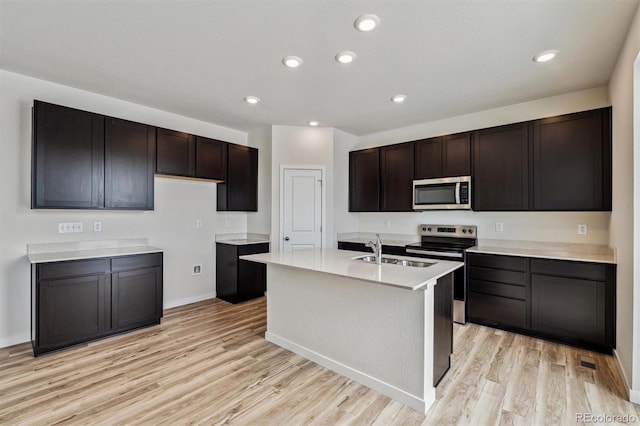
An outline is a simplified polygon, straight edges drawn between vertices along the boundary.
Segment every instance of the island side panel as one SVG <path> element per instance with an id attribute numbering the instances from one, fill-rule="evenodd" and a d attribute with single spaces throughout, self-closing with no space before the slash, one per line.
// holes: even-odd
<path id="1" fill-rule="evenodd" d="M 322 273 L 268 264 L 267 328 L 266 339 L 338 372 L 418 410 L 425 412 L 435 398 L 435 391 L 431 384 L 433 380 L 433 317 L 425 318 L 425 304 L 431 305 L 426 311 L 433 315 L 433 289 L 414 291 Z"/>
<path id="2" fill-rule="evenodd" d="M 444 376 L 450 367 L 450 358 L 453 348 L 453 314 L 452 310 L 453 298 L 453 274 L 451 273 L 438 279 L 437 284 L 434 288 L 434 306 L 433 323 L 434 335 L 433 339 L 434 343 L 433 362 L 433 380 L 432 385 L 435 387 Z"/>

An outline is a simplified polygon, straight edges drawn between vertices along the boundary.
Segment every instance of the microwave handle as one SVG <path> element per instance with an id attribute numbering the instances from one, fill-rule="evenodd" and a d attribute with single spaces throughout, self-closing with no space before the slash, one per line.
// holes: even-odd
<path id="1" fill-rule="evenodd" d="M 460 198 L 460 193 L 461 183 L 459 182 L 456 183 L 455 194 L 455 200 L 456 204 L 460 204 L 461 203 Z"/>

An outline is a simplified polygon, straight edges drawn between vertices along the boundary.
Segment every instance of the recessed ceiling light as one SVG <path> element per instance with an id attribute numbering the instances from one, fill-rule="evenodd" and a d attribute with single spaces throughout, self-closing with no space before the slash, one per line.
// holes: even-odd
<path id="1" fill-rule="evenodd" d="M 357 18 L 354 24 L 355 28 L 360 31 L 365 32 L 371 31 L 377 27 L 380 23 L 380 18 L 373 14 L 366 14 Z"/>
<path id="2" fill-rule="evenodd" d="M 352 62 L 356 59 L 357 55 L 353 52 L 349 51 L 344 51 L 339 53 L 338 53 L 335 58 L 337 62 L 344 64 L 347 64 Z"/>
<path id="3" fill-rule="evenodd" d="M 401 94 L 400 94 L 393 96 L 391 99 L 392 102 L 397 103 L 401 103 L 405 101 L 407 97 L 408 96 Z"/>
<path id="4" fill-rule="evenodd" d="M 255 96 L 246 96 L 244 99 L 247 103 L 252 104 L 257 104 L 259 101 L 260 103 L 260 98 L 259 98 Z"/>
<path id="5" fill-rule="evenodd" d="M 290 68 L 296 68 L 300 66 L 303 62 L 302 59 L 296 56 L 286 56 L 288 57 L 284 57 L 282 61 L 284 65 Z"/>
<path id="6" fill-rule="evenodd" d="M 319 122 L 317 121 L 313 120 L 311 121 L 310 121 L 307 123 L 311 126 L 318 126 Z"/>
<path id="7" fill-rule="evenodd" d="M 535 55 L 532 59 L 533 61 L 538 63 L 542 63 L 550 61 L 555 58 L 558 52 L 557 50 L 547 50 Z"/>

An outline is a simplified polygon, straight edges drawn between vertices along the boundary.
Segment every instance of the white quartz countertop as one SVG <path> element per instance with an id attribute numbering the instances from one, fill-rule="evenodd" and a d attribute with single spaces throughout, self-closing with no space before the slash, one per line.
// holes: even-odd
<path id="1" fill-rule="evenodd" d="M 146 239 L 129 239 L 125 240 L 96 241 L 40 244 L 33 244 L 28 246 L 27 259 L 33 264 L 87 259 L 156 253 L 165 251 L 160 248 L 149 246 Z"/>
<path id="2" fill-rule="evenodd" d="M 246 234 L 217 234 L 215 239 L 216 243 L 220 243 L 234 245 L 244 245 L 264 243 L 270 243 L 270 239 L 269 235 L 248 233 Z"/>
<path id="3" fill-rule="evenodd" d="M 415 267 L 386 264 L 378 265 L 353 258 L 372 254 L 369 253 L 330 249 L 309 249 L 307 250 L 296 250 L 289 253 L 276 252 L 243 256 L 239 258 L 267 264 L 272 264 L 324 273 L 332 275 L 340 276 L 412 290 L 418 290 L 430 284 L 435 285 L 437 279 L 463 266 L 463 262 L 446 261 L 386 255 L 384 257 L 407 259 L 434 264 L 428 267 Z"/>
<path id="4" fill-rule="evenodd" d="M 379 234 L 383 245 L 388 246 L 394 246 L 403 247 L 409 244 L 418 242 L 420 241 L 420 237 L 416 235 L 392 234 Z M 376 237 L 375 233 L 345 233 L 337 235 L 337 241 L 342 242 L 365 244 L 370 241 L 375 241 Z"/>
<path id="5" fill-rule="evenodd" d="M 487 240 L 486 241 L 480 240 L 476 246 L 466 250 L 471 253 L 478 253 L 551 259 L 616 264 L 615 251 L 608 247 L 600 245 L 575 244 L 565 243 L 548 243 L 542 242 Z"/>

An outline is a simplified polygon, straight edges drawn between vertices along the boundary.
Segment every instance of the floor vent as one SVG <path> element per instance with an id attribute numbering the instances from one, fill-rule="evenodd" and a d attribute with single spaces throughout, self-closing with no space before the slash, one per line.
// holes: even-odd
<path id="1" fill-rule="evenodd" d="M 596 370 L 596 364 L 595 359 L 592 358 L 582 357 L 580 359 L 580 366 Z"/>

